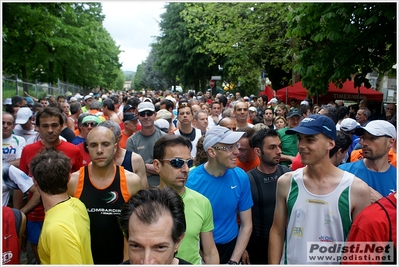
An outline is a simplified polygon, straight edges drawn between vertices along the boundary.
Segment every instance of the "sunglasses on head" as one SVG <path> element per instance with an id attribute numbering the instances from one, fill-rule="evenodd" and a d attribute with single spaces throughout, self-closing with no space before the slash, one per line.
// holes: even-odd
<path id="1" fill-rule="evenodd" d="M 164 162 L 165 161 L 170 163 L 172 167 L 177 168 L 179 169 L 183 167 L 184 163 L 187 163 L 188 168 L 191 168 L 193 165 L 193 159 L 189 159 L 185 160 L 178 158 L 174 158 L 172 159 L 164 159 L 160 161 Z"/>
<path id="2" fill-rule="evenodd" d="M 87 127 L 92 126 L 90 127 L 95 127 L 99 124 L 95 122 L 86 122 L 82 124 L 83 127 Z"/>
<path id="3" fill-rule="evenodd" d="M 146 110 L 148 111 L 145 111 L 139 112 L 139 116 L 144 117 L 145 117 L 146 114 L 148 117 L 149 117 L 153 115 L 155 113 L 152 111 Z"/>

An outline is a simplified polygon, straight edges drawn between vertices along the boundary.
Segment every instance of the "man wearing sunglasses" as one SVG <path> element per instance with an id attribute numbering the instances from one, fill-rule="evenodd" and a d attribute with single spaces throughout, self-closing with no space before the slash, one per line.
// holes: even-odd
<path id="1" fill-rule="evenodd" d="M 145 163 L 146 167 L 148 182 L 149 186 L 159 186 L 159 177 L 157 173 L 154 169 L 153 162 L 153 148 L 155 143 L 161 136 L 167 134 L 162 131 L 156 128 L 154 123 L 156 116 L 155 107 L 153 103 L 149 102 L 143 102 L 138 105 L 138 112 L 139 118 L 141 125 L 141 130 L 137 132 L 133 135 L 128 138 L 126 144 L 126 150 L 134 152 L 141 155 Z"/>
<path id="2" fill-rule="evenodd" d="M 219 252 L 220 264 L 239 264 L 249 240 L 252 230 L 252 223 L 251 208 L 253 204 L 250 186 L 248 178 L 245 172 L 240 168 L 236 166 L 237 157 L 240 153 L 238 149 L 240 146 L 238 142 L 241 137 L 246 134 L 243 132 L 234 132 L 225 127 L 219 126 L 214 126 L 206 133 L 203 145 L 208 157 L 208 162 L 198 166 L 189 173 L 189 178 L 187 182 L 187 187 L 196 191 L 202 194 L 210 200 L 212 207 L 215 227 L 213 232 L 215 243 Z M 240 226 L 237 225 L 237 213 L 240 220 Z M 247 258 L 243 258 L 242 261 L 248 263 Z"/>
<path id="3" fill-rule="evenodd" d="M 96 116 L 91 115 L 87 115 L 85 114 L 81 124 L 79 127 L 80 131 L 78 135 L 72 140 L 72 143 L 75 145 L 79 145 L 80 143 L 84 143 L 89 132 L 100 123 L 101 123 L 101 120 Z"/>
<path id="4" fill-rule="evenodd" d="M 201 244 L 202 256 L 202 261 L 206 264 L 219 264 L 219 258 L 217 249 L 214 242 L 212 231 L 214 227 L 213 223 L 212 208 L 208 199 L 195 191 L 185 186 L 189 172 L 189 168 L 193 166 L 193 160 L 190 153 L 191 142 L 182 136 L 170 135 L 164 135 L 155 143 L 154 150 L 154 168 L 160 177 L 160 188 L 170 187 L 182 197 L 184 204 L 185 215 L 187 226 L 185 235 L 180 245 L 178 252 L 176 256 L 193 264 L 202 264 L 201 260 L 199 243 Z"/>

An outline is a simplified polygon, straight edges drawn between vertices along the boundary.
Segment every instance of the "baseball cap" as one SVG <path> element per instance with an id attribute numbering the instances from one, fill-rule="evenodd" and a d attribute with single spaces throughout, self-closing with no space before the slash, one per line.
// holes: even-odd
<path id="1" fill-rule="evenodd" d="M 268 103 L 269 104 L 274 103 L 278 103 L 278 100 L 276 98 L 272 98 Z"/>
<path id="2" fill-rule="evenodd" d="M 30 97 L 25 97 L 25 99 L 27 103 L 28 106 L 33 106 L 34 104 L 34 102 L 32 98 Z"/>
<path id="3" fill-rule="evenodd" d="M 360 124 L 355 120 L 351 118 L 346 118 L 341 122 L 340 126 L 340 130 L 346 132 L 350 132 L 354 130 L 357 126 L 360 126 Z"/>
<path id="4" fill-rule="evenodd" d="M 305 100 L 304 100 L 302 101 L 301 101 L 300 105 L 304 105 L 309 106 L 309 102 Z"/>
<path id="5" fill-rule="evenodd" d="M 29 118 L 31 118 L 33 114 L 30 108 L 28 107 L 23 107 L 18 110 L 15 123 L 18 124 L 26 124 L 28 122 Z"/>
<path id="6" fill-rule="evenodd" d="M 257 112 L 257 109 L 255 107 L 251 106 L 249 109 L 249 111 L 256 112 Z"/>
<path id="7" fill-rule="evenodd" d="M 155 112 L 155 106 L 150 102 L 141 102 L 138 106 L 138 111 L 139 113 L 143 111 L 149 110 Z"/>
<path id="8" fill-rule="evenodd" d="M 389 122 L 384 120 L 373 120 L 368 123 L 365 127 L 360 126 L 360 127 L 355 129 L 355 134 L 359 136 L 364 134 L 365 131 L 369 133 L 371 135 L 378 137 L 387 136 L 385 137 L 395 138 L 396 140 L 397 135 L 395 127 Z"/>
<path id="9" fill-rule="evenodd" d="M 93 96 L 89 94 L 90 95 L 86 95 L 84 98 L 84 102 L 85 101 L 90 98 L 93 98 Z"/>
<path id="10" fill-rule="evenodd" d="M 237 142 L 241 137 L 246 135 L 246 133 L 244 132 L 236 132 L 222 126 L 215 126 L 210 129 L 209 129 L 205 135 L 204 141 L 203 144 L 204 149 L 206 152 L 209 148 L 218 143 L 229 144 L 233 144 Z"/>
<path id="11" fill-rule="evenodd" d="M 296 109 L 292 109 L 294 110 L 290 110 L 287 116 L 287 119 L 292 117 L 294 116 L 298 116 L 302 117 L 302 114 Z"/>
<path id="12" fill-rule="evenodd" d="M 70 104 L 72 102 L 76 102 L 77 100 L 77 98 L 75 97 L 71 97 L 69 100 Z"/>
<path id="13" fill-rule="evenodd" d="M 89 116 L 84 117 L 82 121 L 82 124 L 90 121 L 93 121 L 99 124 L 101 123 L 101 120 L 96 116 L 89 115 Z"/>
<path id="14" fill-rule="evenodd" d="M 172 117 L 172 113 L 165 109 L 160 109 L 157 113 L 156 117 L 157 121 L 159 119 L 171 119 Z"/>
<path id="15" fill-rule="evenodd" d="M 152 103 L 152 99 L 150 98 L 144 98 L 143 102 L 148 102 Z"/>
<path id="16" fill-rule="evenodd" d="M 136 115 L 133 113 L 124 113 L 123 116 L 123 120 L 122 120 L 123 122 L 127 121 L 131 121 L 136 120 L 138 119 Z"/>
<path id="17" fill-rule="evenodd" d="M 336 127 L 333 121 L 328 117 L 324 115 L 316 114 L 307 117 L 303 119 L 297 127 L 289 129 L 285 133 L 289 135 L 292 134 L 296 134 L 298 133 L 306 135 L 313 135 L 321 133 L 325 135 L 329 138 L 335 140 L 336 138 Z"/>
<path id="18" fill-rule="evenodd" d="M 131 109 L 135 107 L 129 104 L 127 105 L 125 105 L 123 109 L 124 114 L 125 113 L 129 111 Z"/>
<path id="19" fill-rule="evenodd" d="M 167 132 L 169 130 L 169 126 L 170 126 L 168 121 L 164 119 L 157 119 L 156 121 L 155 119 L 154 125 L 159 129 L 165 132 Z"/>
<path id="20" fill-rule="evenodd" d="M 12 105 L 12 101 L 11 98 L 6 98 L 3 103 L 5 105 Z"/>

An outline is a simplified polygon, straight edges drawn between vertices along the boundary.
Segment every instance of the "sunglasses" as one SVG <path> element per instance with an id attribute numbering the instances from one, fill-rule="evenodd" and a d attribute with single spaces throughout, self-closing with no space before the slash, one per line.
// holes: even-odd
<path id="1" fill-rule="evenodd" d="M 139 116 L 144 117 L 145 117 L 146 114 L 148 117 L 149 117 L 153 115 L 155 113 L 152 111 L 141 111 L 143 112 L 139 112 Z"/>
<path id="2" fill-rule="evenodd" d="M 190 168 L 193 166 L 193 159 L 189 159 L 185 160 L 178 158 L 174 158 L 172 159 L 164 159 L 160 161 L 164 162 L 165 161 L 170 163 L 172 167 L 179 169 L 183 167 L 184 163 L 186 163 L 189 169 Z"/>
<path id="3" fill-rule="evenodd" d="M 95 122 L 86 122 L 82 124 L 83 127 L 87 127 L 92 126 L 90 127 L 95 127 L 99 124 Z"/>
<path id="4" fill-rule="evenodd" d="M 191 109 L 191 107 L 190 103 L 186 102 L 183 102 L 179 103 L 178 109 L 185 108 L 186 107 L 190 107 Z"/>

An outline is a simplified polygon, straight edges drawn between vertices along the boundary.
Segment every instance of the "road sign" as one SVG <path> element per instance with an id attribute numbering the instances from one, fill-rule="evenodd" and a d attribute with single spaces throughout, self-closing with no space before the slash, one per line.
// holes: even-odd
<path id="1" fill-rule="evenodd" d="M 209 83 L 209 84 L 210 87 L 214 87 L 215 85 L 215 81 L 214 80 L 210 80 Z"/>
<path id="2" fill-rule="evenodd" d="M 211 80 L 221 80 L 221 76 L 211 76 Z"/>

